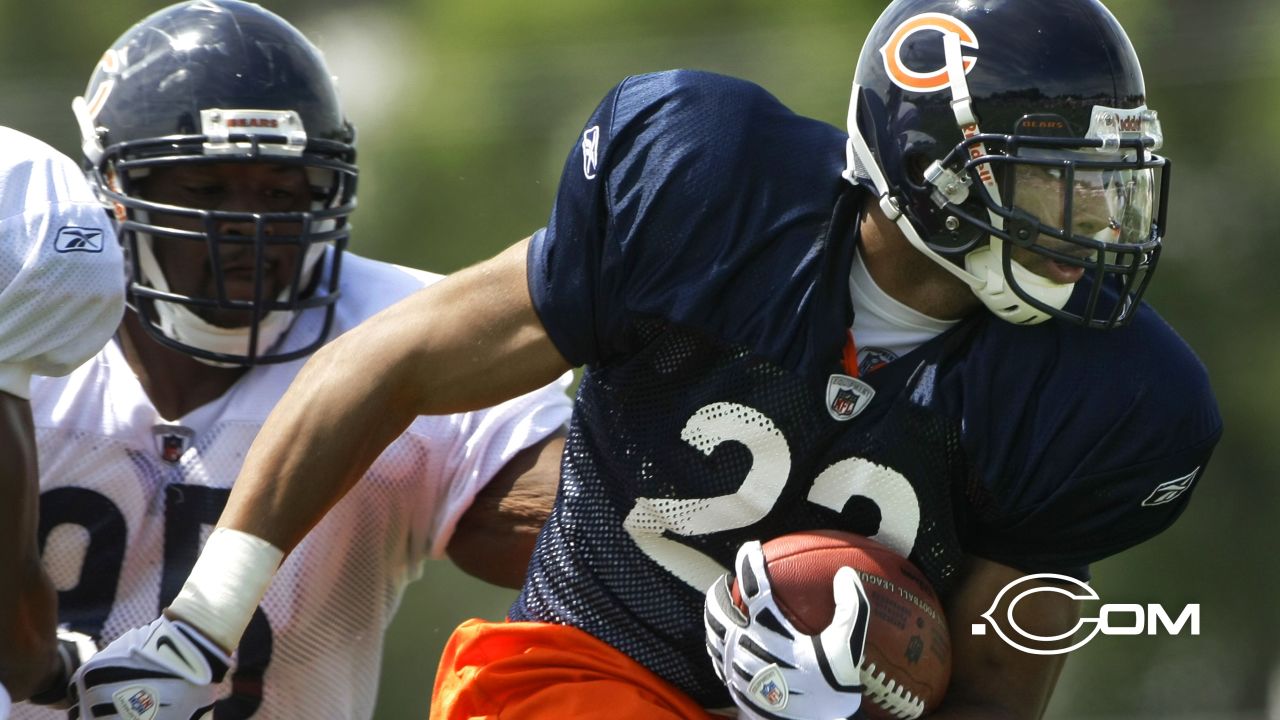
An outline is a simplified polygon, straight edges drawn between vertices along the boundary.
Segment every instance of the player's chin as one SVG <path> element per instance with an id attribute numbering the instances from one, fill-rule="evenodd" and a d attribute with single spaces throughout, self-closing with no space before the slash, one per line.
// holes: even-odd
<path id="1" fill-rule="evenodd" d="M 1078 282 L 1084 275 L 1085 269 L 1081 266 L 1044 259 L 1037 267 L 1029 269 L 1034 273 L 1056 284 L 1069 285 Z"/>
<path id="2" fill-rule="evenodd" d="M 248 330 L 253 321 L 253 315 L 250 311 L 225 309 L 211 309 L 207 308 L 196 312 L 201 319 L 213 326 L 226 330 Z"/>
<path id="3" fill-rule="evenodd" d="M 225 303 L 238 305 L 241 309 L 222 306 L 194 306 L 190 308 L 199 318 L 212 325 L 224 329 L 248 329 L 254 322 L 254 312 L 246 308 L 254 303 L 256 293 L 253 280 L 236 277 L 224 279 L 222 290 L 225 294 Z M 263 284 L 262 298 L 276 298 L 281 292 L 279 283 L 269 280 Z M 202 297 L 215 300 L 220 297 L 217 286 L 204 288 Z"/>
<path id="4" fill-rule="evenodd" d="M 1056 284 L 1067 285 L 1074 284 L 1083 278 L 1086 270 L 1083 265 L 1070 262 L 1061 262 L 1041 254 L 1019 248 L 1013 251 L 1013 259 L 1030 272 Z"/>

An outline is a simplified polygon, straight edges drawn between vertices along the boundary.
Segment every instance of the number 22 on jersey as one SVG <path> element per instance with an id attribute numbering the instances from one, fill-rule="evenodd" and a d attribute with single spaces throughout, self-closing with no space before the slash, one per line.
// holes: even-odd
<path id="1" fill-rule="evenodd" d="M 710 557 L 668 535 L 690 537 L 743 528 L 758 522 L 771 512 L 781 496 L 793 469 L 790 449 L 784 435 L 772 420 L 757 410 L 737 403 L 720 402 L 707 405 L 695 412 L 681 431 L 681 439 L 708 457 L 724 442 L 738 442 L 751 453 L 752 464 L 735 493 L 694 499 L 639 498 L 622 525 L 645 555 L 701 593 L 726 569 Z M 810 486 L 806 500 L 839 513 L 852 498 L 861 497 L 878 505 L 882 520 L 880 530 L 870 537 L 907 557 L 914 545 L 920 522 L 919 501 L 909 481 L 897 471 L 857 457 L 837 461 L 816 476 Z"/>

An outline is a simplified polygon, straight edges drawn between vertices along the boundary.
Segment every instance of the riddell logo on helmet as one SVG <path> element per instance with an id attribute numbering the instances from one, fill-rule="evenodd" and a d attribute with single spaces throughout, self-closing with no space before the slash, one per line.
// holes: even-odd
<path id="1" fill-rule="evenodd" d="M 279 120 L 272 118 L 249 117 L 247 118 L 227 118 L 227 126 L 230 128 L 279 128 Z"/>
<path id="2" fill-rule="evenodd" d="M 941 13 L 925 13 L 908 18 L 894 30 L 889 39 L 880 49 L 887 74 L 893 83 L 906 90 L 917 92 L 935 92 L 950 88 L 950 80 L 946 66 L 927 71 L 919 71 L 908 68 L 902 57 L 903 49 L 909 38 L 917 33 L 924 32 L 958 36 L 961 46 L 975 50 L 979 47 L 977 37 L 968 26 L 957 18 Z M 964 55 L 962 61 L 965 73 L 970 72 L 978 60 L 974 56 Z"/>
<path id="3" fill-rule="evenodd" d="M 1144 118 L 1137 116 L 1122 116 L 1117 118 L 1118 129 L 1122 132 L 1130 133 L 1131 132 L 1140 132 L 1144 130 Z"/>

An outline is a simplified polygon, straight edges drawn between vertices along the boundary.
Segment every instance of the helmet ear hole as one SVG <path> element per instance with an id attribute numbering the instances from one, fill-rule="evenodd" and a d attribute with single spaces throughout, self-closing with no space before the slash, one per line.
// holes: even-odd
<path id="1" fill-rule="evenodd" d="M 959 208 L 959 212 L 947 212 L 947 208 L 939 211 L 943 218 L 943 222 L 936 226 L 936 230 L 927 237 L 926 241 L 937 251 L 945 255 L 958 255 L 967 253 L 987 241 L 988 235 L 984 229 L 966 219 L 966 217 L 981 217 L 987 212 L 977 199 L 969 198 Z"/>
<path id="2" fill-rule="evenodd" d="M 927 169 L 934 160 L 923 153 L 915 152 L 904 158 L 909 180 L 913 185 L 918 187 L 923 188 L 925 184 L 924 176 Z"/>

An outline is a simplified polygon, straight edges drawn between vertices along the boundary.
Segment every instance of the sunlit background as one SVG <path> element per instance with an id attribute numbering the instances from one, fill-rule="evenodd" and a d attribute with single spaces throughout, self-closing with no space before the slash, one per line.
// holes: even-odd
<path id="1" fill-rule="evenodd" d="M 1280 720 L 1280 560 L 1276 559 L 1280 504 L 1280 463 L 1274 450 L 1280 427 L 1280 334 L 1275 310 L 1280 224 L 1280 144 L 1280 4 L 1266 0 L 1114 0 L 1110 5 L 1129 31 L 1145 66 L 1151 107 L 1159 109 L 1176 169 L 1167 250 L 1149 298 L 1189 341 L 1209 367 L 1226 417 L 1227 434 L 1186 515 L 1159 539 L 1095 567 L 1094 586 L 1107 602 L 1202 604 L 1202 635 L 1155 638 L 1100 637 L 1070 658 L 1048 717 L 1056 719 Z M 627 74 L 689 66 L 737 75 L 760 83 L 798 111 L 842 126 L 859 43 L 883 3 L 851 0 L 618 0 L 456 1 L 426 0 L 294 0 L 265 3 L 300 27 L 325 51 L 359 134 L 361 185 L 353 248 L 364 255 L 443 272 L 482 258 L 538 228 L 548 215 L 562 160 L 599 97 Z M 69 107 L 103 50 L 133 22 L 168 3 L 137 0 L 0 0 L 0 123 L 27 131 L 74 155 L 79 145 Z M 434 562 L 408 596 L 389 634 L 378 719 L 425 718 L 438 651 L 454 624 L 468 616 L 502 617 L 513 595 L 468 579 L 444 562 Z"/>

